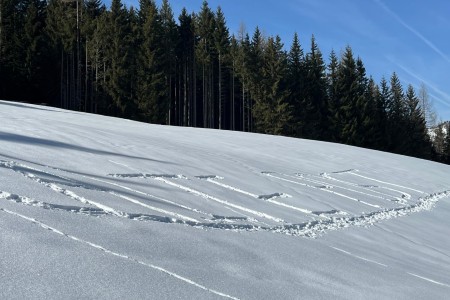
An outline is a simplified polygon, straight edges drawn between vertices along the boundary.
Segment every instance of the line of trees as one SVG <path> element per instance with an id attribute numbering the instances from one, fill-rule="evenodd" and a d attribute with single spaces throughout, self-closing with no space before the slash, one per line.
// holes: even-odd
<path id="1" fill-rule="evenodd" d="M 428 104 L 426 92 L 422 90 L 417 94 L 412 86 L 403 88 L 396 74 L 377 83 L 367 74 L 362 60 L 354 55 L 349 45 L 339 56 L 332 50 L 327 64 L 313 35 L 305 51 L 296 33 L 287 51 L 279 36 L 264 36 L 257 27 L 251 35 L 242 27 L 236 35 L 230 35 L 224 14 L 219 6 L 214 12 L 205 0 L 198 13 L 189 13 L 184 8 L 176 22 L 168 0 L 163 0 L 159 8 L 153 0 L 140 0 L 138 9 L 124 7 L 120 0 L 112 0 L 109 10 L 98 0 L 0 0 L 0 98 L 45 103 L 66 108 L 133 119 L 151 123 L 247 131 L 337 142 L 430 159 L 448 160 L 450 152 L 438 155 L 427 132 Z"/>

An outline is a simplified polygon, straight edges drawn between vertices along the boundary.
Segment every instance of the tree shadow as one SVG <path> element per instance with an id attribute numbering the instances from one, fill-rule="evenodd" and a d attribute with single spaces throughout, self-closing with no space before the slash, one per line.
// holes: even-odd
<path id="1" fill-rule="evenodd" d="M 79 188 L 81 189 L 102 192 L 111 192 L 125 196 L 131 197 L 135 199 L 149 203 L 159 204 L 167 207 L 180 208 L 173 204 L 157 199 L 161 196 L 152 196 L 153 192 L 139 191 L 135 191 L 132 187 L 131 190 L 121 188 L 107 183 L 107 182 L 111 182 L 115 184 L 119 184 L 128 188 L 132 185 L 145 187 L 145 189 L 160 190 L 167 190 L 167 188 L 147 182 L 141 183 L 131 180 L 113 178 L 109 176 L 102 176 L 59 168 L 30 161 L 13 157 L 5 154 L 0 153 L 0 157 L 4 157 L 13 161 L 27 163 L 68 173 L 62 177 L 48 173 L 35 169 L 33 169 L 32 173 L 43 180 L 59 185 L 75 189 Z M 26 167 L 17 166 L 13 171 L 22 173 L 31 171 Z M 89 178 L 100 179 L 99 183 L 94 180 L 89 180 Z M 74 178 L 74 175 L 83 177 L 85 179 L 78 178 Z"/>
<path id="2" fill-rule="evenodd" d="M 2 100 L 0 100 L 0 105 L 5 105 L 12 106 L 20 108 L 26 108 L 36 110 L 48 111 L 52 112 L 67 113 L 73 113 L 68 111 L 67 112 L 63 111 L 56 110 L 56 107 L 55 109 L 51 109 L 40 107 L 39 108 L 40 105 L 33 104 L 29 104 L 18 102 L 13 102 Z"/>
<path id="3" fill-rule="evenodd" d="M 33 137 L 26 136 L 22 135 L 3 132 L 0 131 L 0 141 L 7 141 L 16 143 L 32 145 L 45 146 L 56 148 L 65 149 L 100 155 L 107 155 L 126 158 L 136 159 L 165 164 L 177 165 L 175 163 L 153 159 L 145 157 L 124 154 L 108 151 L 95 149 L 87 147 L 79 146 L 67 143 L 52 140 Z"/>

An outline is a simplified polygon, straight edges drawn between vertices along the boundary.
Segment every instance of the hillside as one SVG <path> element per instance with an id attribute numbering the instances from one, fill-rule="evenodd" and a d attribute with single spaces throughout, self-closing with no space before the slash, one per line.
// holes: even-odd
<path id="1" fill-rule="evenodd" d="M 0 101 L 0 299 L 18 298 L 53 299 L 70 298 L 253 299 L 381 299 L 446 299 L 450 293 L 450 237 L 450 166 L 423 160 L 337 144 L 249 133 L 153 125 L 47 107 Z"/>

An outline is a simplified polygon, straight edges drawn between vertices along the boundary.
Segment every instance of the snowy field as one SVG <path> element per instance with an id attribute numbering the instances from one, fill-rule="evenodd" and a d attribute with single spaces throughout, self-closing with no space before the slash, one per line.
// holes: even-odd
<path id="1" fill-rule="evenodd" d="M 246 133 L 160 126 L 39 106 L 0 101 L 0 299 L 67 299 L 71 298 L 120 299 L 358 299 L 450 299 L 450 167 L 428 161 L 336 144 Z"/>

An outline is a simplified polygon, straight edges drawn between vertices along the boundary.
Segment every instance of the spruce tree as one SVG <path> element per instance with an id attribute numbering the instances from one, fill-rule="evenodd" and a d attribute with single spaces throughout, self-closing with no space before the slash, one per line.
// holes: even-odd
<path id="1" fill-rule="evenodd" d="M 255 130 L 259 132 L 271 134 L 286 134 L 288 125 L 291 117 L 291 109 L 287 97 L 287 92 L 282 86 L 287 65 L 286 60 L 286 56 L 282 49 L 283 46 L 279 37 L 268 37 L 266 48 L 264 52 L 261 88 L 261 97 L 255 103 L 254 110 L 255 126 Z"/>
<path id="2" fill-rule="evenodd" d="M 304 66 L 304 54 L 299 41 L 298 35 L 296 32 L 288 55 L 287 70 L 287 77 L 288 85 L 287 87 L 289 95 L 289 103 L 292 108 L 292 120 L 290 126 L 290 135 L 297 137 L 302 137 L 303 133 L 304 112 L 303 103 L 304 96 L 303 93 L 303 89 L 305 73 Z"/>
<path id="3" fill-rule="evenodd" d="M 82 37 L 84 37 L 85 63 L 85 82 L 84 106 L 86 111 L 97 113 L 99 110 L 99 96 L 98 81 L 100 66 L 100 44 L 99 33 L 96 32 L 100 22 L 102 14 L 106 11 L 106 7 L 102 4 L 100 0 L 89 0 L 85 2 L 84 21 L 82 25 L 81 32 Z"/>
<path id="4" fill-rule="evenodd" d="M 218 128 L 221 129 L 223 128 L 224 104 L 225 99 L 227 99 L 225 91 L 227 91 L 226 87 L 227 79 L 226 81 L 229 62 L 230 40 L 229 31 L 226 25 L 224 14 L 219 6 L 216 12 L 215 16 L 215 20 L 214 43 L 215 49 L 217 53 L 218 59 L 218 102 Z"/>
<path id="5" fill-rule="evenodd" d="M 209 6 L 207 1 L 204 1 L 200 12 L 196 19 L 197 21 L 196 32 L 198 35 L 198 41 L 196 45 L 196 55 L 199 66 L 199 73 L 201 77 L 201 93 L 200 93 L 202 100 L 202 117 L 203 127 L 208 128 L 213 127 L 213 118 L 212 114 L 213 102 L 213 92 L 212 71 L 214 42 L 214 38 L 213 34 L 215 26 L 214 15 Z"/>
<path id="6" fill-rule="evenodd" d="M 342 125 L 340 129 L 340 139 L 343 143 L 352 144 L 354 142 L 354 131 L 357 125 L 357 119 L 354 114 L 359 113 L 355 111 L 358 98 L 360 91 L 358 83 L 358 72 L 352 50 L 349 45 L 347 46 L 339 64 L 337 79 L 337 94 L 340 104 L 340 117 L 341 121 L 338 123 Z"/>
<path id="7" fill-rule="evenodd" d="M 163 0 L 159 12 L 159 16 L 161 24 L 161 36 L 158 38 L 163 50 L 159 58 L 163 67 L 166 84 L 166 102 L 170 104 L 167 110 L 167 117 L 166 123 L 169 124 L 179 125 L 179 118 L 180 108 L 178 105 L 178 100 L 175 95 L 176 85 L 175 75 L 176 67 L 176 59 L 175 52 L 176 42 L 178 38 L 177 34 L 178 32 L 171 7 L 168 0 Z"/>
<path id="8" fill-rule="evenodd" d="M 377 110 L 380 115 L 380 124 L 379 124 L 381 136 L 381 140 L 376 149 L 388 151 L 390 142 L 388 116 L 388 104 L 391 97 L 391 92 L 388 83 L 383 76 L 380 82 L 380 92 L 377 98 Z"/>
<path id="9" fill-rule="evenodd" d="M 248 58 L 247 72 L 249 79 L 249 84 L 250 96 L 247 100 L 247 127 L 249 131 L 253 131 L 257 128 L 254 128 L 254 115 L 253 108 L 261 105 L 263 100 L 263 81 L 264 53 L 266 42 L 259 28 L 257 26 L 251 40 Z"/>
<path id="10" fill-rule="evenodd" d="M 195 65 L 195 34 L 194 21 L 191 15 L 188 14 L 186 9 L 184 7 L 179 18 L 179 25 L 178 29 L 179 33 L 179 39 L 177 51 L 177 56 L 179 60 L 179 69 L 182 85 L 180 94 L 182 99 L 183 107 L 183 119 L 182 124 L 185 126 L 197 126 L 196 120 L 195 85 L 195 71 L 194 73 Z"/>
<path id="11" fill-rule="evenodd" d="M 353 109 L 353 128 L 351 129 L 352 135 L 351 140 L 352 140 L 351 144 L 358 146 L 367 147 L 371 144 L 370 138 L 365 131 L 369 129 L 371 130 L 373 125 L 373 121 L 372 120 L 374 112 L 374 107 L 372 99 L 372 92 L 368 90 L 368 83 L 369 81 L 366 76 L 366 71 L 363 63 L 361 59 L 357 57 L 356 64 L 356 72 L 357 76 L 356 80 L 357 88 L 357 97 L 354 103 L 355 107 Z"/>
<path id="12" fill-rule="evenodd" d="M 431 154 L 431 142 L 427 130 L 425 117 L 424 113 L 421 109 L 419 104 L 419 100 L 416 95 L 413 87 L 410 84 L 407 89 L 406 96 L 406 134 L 404 138 L 406 145 L 404 154 L 424 158 L 430 158 Z"/>
<path id="13" fill-rule="evenodd" d="M 406 112 L 405 99 L 402 86 L 398 77 L 395 72 L 391 75 L 390 86 L 390 97 L 387 104 L 388 120 L 388 131 L 389 141 L 388 150 L 400 154 L 405 152 L 407 147 L 404 141 L 404 139 L 406 132 L 406 121 L 405 114 Z"/>
<path id="14" fill-rule="evenodd" d="M 307 138 L 314 139 L 324 140 L 328 139 L 328 115 L 327 84 L 326 79 L 325 66 L 320 49 L 319 49 L 314 37 L 312 35 L 310 52 L 306 54 L 305 63 L 305 75 L 303 99 L 304 117 L 303 136 Z"/>
<path id="15" fill-rule="evenodd" d="M 165 124 L 167 119 L 169 104 L 167 96 L 167 91 L 165 71 L 160 58 L 164 50 L 160 42 L 162 28 L 156 4 L 154 0 L 141 0 L 141 9 L 139 13 L 139 22 L 141 26 L 140 37 L 141 43 L 137 57 L 137 84 L 136 104 L 138 108 L 138 118 L 143 121 L 160 124 Z"/>
<path id="16" fill-rule="evenodd" d="M 340 136 L 342 125 L 341 123 L 342 119 L 340 115 L 340 102 L 338 90 L 338 77 L 339 61 L 333 49 L 330 54 L 329 61 L 327 77 L 328 94 L 328 98 L 329 132 L 329 140 L 336 142 L 340 140 Z"/>
<path id="17" fill-rule="evenodd" d="M 130 69 L 128 68 L 132 62 L 131 52 L 130 54 L 131 26 L 128 17 L 128 12 L 121 2 L 121 0 L 112 0 L 111 8 L 108 14 L 107 23 L 108 30 L 107 33 L 107 41 L 109 46 L 106 50 L 106 80 L 105 89 L 111 100 L 109 107 L 111 113 L 116 116 L 129 116 L 131 107 Z"/>
<path id="18" fill-rule="evenodd" d="M 362 132 L 364 139 L 362 146 L 373 149 L 382 149 L 382 146 L 384 135 L 383 125 L 384 111 L 379 104 L 380 95 L 380 91 L 378 87 L 374 82 L 373 78 L 370 78 L 367 85 L 367 89 L 365 97 L 365 102 L 363 107 Z"/>

